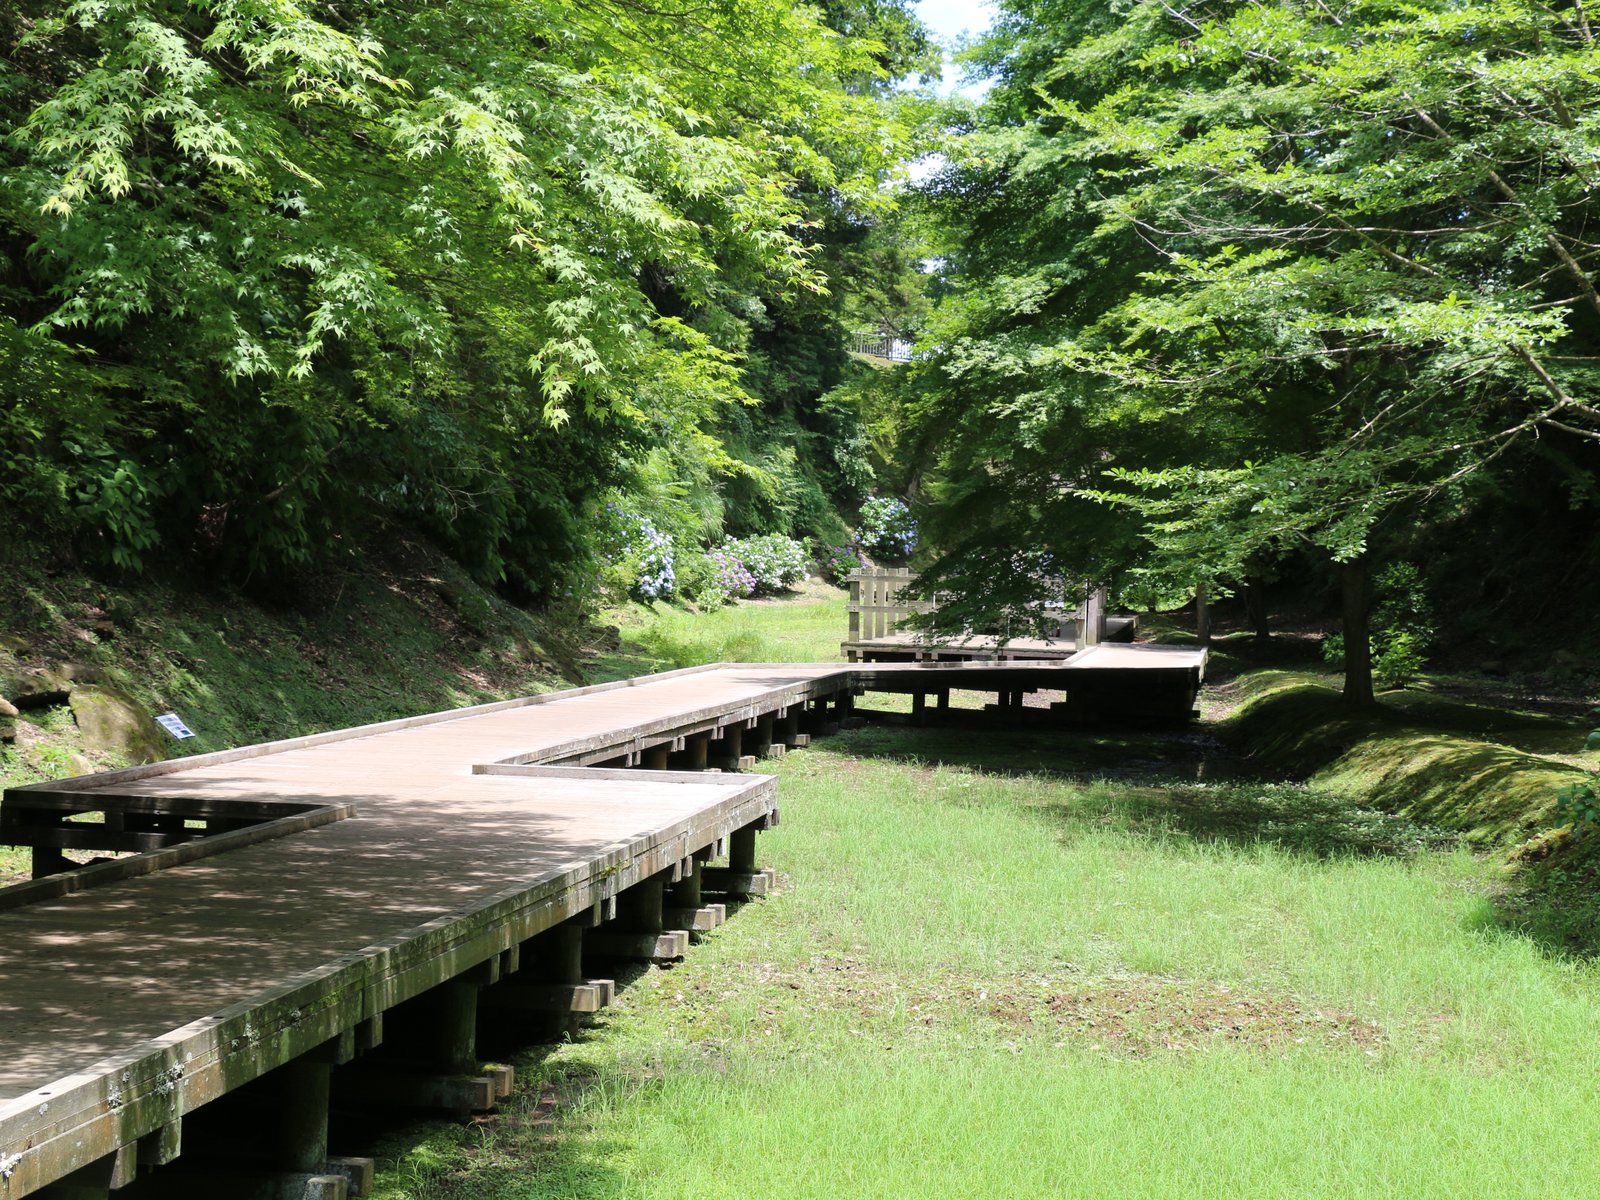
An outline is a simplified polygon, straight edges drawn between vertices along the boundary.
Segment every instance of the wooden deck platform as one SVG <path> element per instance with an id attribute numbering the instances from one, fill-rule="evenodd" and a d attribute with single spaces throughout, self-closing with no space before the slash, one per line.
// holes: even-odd
<path id="1" fill-rule="evenodd" d="M 1044 687 L 1121 704 L 1140 692 L 1165 711 L 1192 702 L 1204 654 L 1105 646 L 1059 662 L 717 665 L 10 790 L 0 810 L 0 841 L 34 845 L 38 872 L 58 870 L 60 848 L 139 849 L 142 853 L 0 891 L 0 1200 L 34 1193 L 100 1195 L 177 1156 L 185 1118 L 235 1090 L 274 1080 L 305 1132 L 251 1170 L 270 1196 L 343 1197 L 361 1173 L 327 1157 L 326 1118 L 332 1068 L 357 1094 L 405 1098 L 458 1112 L 490 1105 L 509 1081 L 480 1071 L 471 1039 L 479 1003 L 498 1011 L 585 1012 L 604 1002 L 610 984 L 589 976 L 596 955 L 670 959 L 725 912 L 714 897 L 760 894 L 771 882 L 754 864 L 755 833 L 777 822 L 776 781 L 750 771 L 760 759 L 834 728 L 863 688 L 937 696 L 953 688 L 992 690 L 1004 697 Z M 385 1018 L 421 996 L 447 1014 L 433 1024 L 457 1031 L 453 1042 L 424 1039 L 384 1065 Z"/>
<path id="2" fill-rule="evenodd" d="M 909 630 L 897 629 L 877 636 L 841 642 L 841 651 L 848 662 L 1037 661 L 1068 659 L 1080 650 L 1075 637 L 1068 635 L 1050 638 L 1021 637 L 1002 639 L 994 634 L 936 637 Z M 1136 627 L 1136 617 L 1106 617 L 1108 641 L 1115 643 L 1131 637 Z"/>

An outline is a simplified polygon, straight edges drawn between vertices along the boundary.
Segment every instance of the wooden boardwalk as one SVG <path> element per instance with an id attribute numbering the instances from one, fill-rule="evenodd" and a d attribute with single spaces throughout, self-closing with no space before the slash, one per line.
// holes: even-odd
<path id="1" fill-rule="evenodd" d="M 342 1065 L 333 1089 L 463 1112 L 492 1105 L 508 1079 L 479 1069 L 471 1038 L 479 1007 L 564 1018 L 604 1003 L 610 984 L 590 976 L 597 958 L 670 959 L 723 916 L 713 897 L 761 894 L 770 880 L 754 864 L 755 833 L 777 821 L 776 781 L 750 771 L 758 759 L 836 726 L 861 688 L 946 696 L 950 687 L 992 690 L 1002 699 L 1044 686 L 1092 695 L 1115 675 L 1127 689 L 1183 678 L 1191 702 L 1204 657 L 1105 646 L 1068 662 L 1023 664 L 719 665 L 16 789 L 0 809 L 0 840 L 33 845 L 42 871 L 56 865 L 57 847 L 140 848 L 148 853 L 0 891 L 0 1200 L 44 1190 L 104 1193 L 177 1156 L 187 1116 L 264 1076 L 304 1128 L 251 1170 L 259 1195 L 337 1197 L 361 1189 L 361 1168 L 327 1156 L 326 1121 L 332 1067 Z M 426 1037 L 390 1062 L 384 1018 L 420 996 L 455 1040 Z M 84 812 L 104 815 L 98 826 L 70 819 Z M 1123 661 L 1090 661 L 1115 649 Z"/>

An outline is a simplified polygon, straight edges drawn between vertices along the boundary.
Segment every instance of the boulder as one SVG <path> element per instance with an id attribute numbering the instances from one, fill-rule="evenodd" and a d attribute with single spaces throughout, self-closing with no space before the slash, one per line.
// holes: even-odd
<path id="1" fill-rule="evenodd" d="M 166 756 L 162 730 L 145 709 L 108 687 L 90 684 L 72 687 L 68 700 L 85 746 L 90 751 L 109 754 L 131 763 L 158 761 Z"/>
<path id="2" fill-rule="evenodd" d="M 55 661 L 32 666 L 19 666 L 0 674 L 0 692 L 18 709 L 39 709 L 68 703 L 69 694 L 79 685 L 97 683 L 100 677 L 98 670 L 85 664 L 68 661 Z"/>

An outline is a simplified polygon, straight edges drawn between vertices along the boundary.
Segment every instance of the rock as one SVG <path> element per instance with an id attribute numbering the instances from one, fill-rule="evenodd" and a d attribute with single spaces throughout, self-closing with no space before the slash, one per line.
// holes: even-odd
<path id="1" fill-rule="evenodd" d="M 93 684 L 73 687 L 68 700 L 87 749 L 113 755 L 131 763 L 158 761 L 166 756 L 162 731 L 147 711 L 110 688 Z"/>
<path id="2" fill-rule="evenodd" d="M 2 695 L 0 695 L 0 718 L 14 718 L 19 716 L 19 709 Z"/>
<path id="3" fill-rule="evenodd" d="M 16 708 L 26 710 L 45 708 L 65 704 L 74 685 L 73 677 L 63 669 L 62 664 L 49 664 L 42 666 L 17 668 L 0 678 L 0 693 L 5 694 Z"/>
<path id="4" fill-rule="evenodd" d="M 101 678 L 98 669 L 86 664 L 69 661 L 57 661 L 35 666 L 14 668 L 0 676 L 0 695 L 5 695 L 16 708 L 26 710 L 37 709 L 66 704 L 72 691 L 77 685 L 97 683 Z"/>

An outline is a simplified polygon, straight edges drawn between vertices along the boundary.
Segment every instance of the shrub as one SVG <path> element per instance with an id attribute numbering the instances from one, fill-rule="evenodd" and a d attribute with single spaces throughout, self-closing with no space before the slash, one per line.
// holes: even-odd
<path id="1" fill-rule="evenodd" d="M 706 552 L 685 556 L 679 580 L 680 594 L 700 608 L 710 611 L 720 608 L 730 602 L 753 594 L 756 588 L 756 580 L 740 559 L 725 549 L 714 549 Z"/>
<path id="2" fill-rule="evenodd" d="M 852 545 L 835 545 L 829 546 L 822 563 L 822 572 L 831 582 L 840 583 L 849 575 L 864 568 L 866 564 L 859 551 Z"/>
<path id="3" fill-rule="evenodd" d="M 883 558 L 906 558 L 913 552 L 917 543 L 917 523 L 912 517 L 908 506 L 898 498 L 874 497 L 863 503 L 858 538 L 861 546 L 870 553 Z"/>
<path id="4" fill-rule="evenodd" d="M 728 541 L 722 548 L 723 552 L 739 560 L 753 580 L 755 594 L 771 594 L 785 589 L 805 578 L 809 564 L 808 550 L 802 541 L 773 534 Z"/>
<path id="5" fill-rule="evenodd" d="M 613 504 L 607 506 L 606 512 L 613 524 L 617 550 L 608 563 L 606 573 L 613 587 L 625 591 L 633 598 L 647 603 L 669 598 L 675 593 L 677 581 L 674 548 L 670 539 L 647 518 L 633 515 Z"/>

